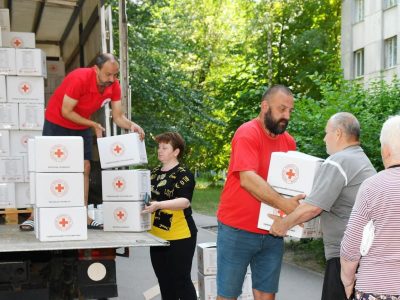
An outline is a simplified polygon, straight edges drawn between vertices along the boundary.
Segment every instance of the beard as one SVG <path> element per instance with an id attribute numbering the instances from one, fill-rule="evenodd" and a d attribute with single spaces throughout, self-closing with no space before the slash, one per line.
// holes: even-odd
<path id="1" fill-rule="evenodd" d="M 113 84 L 113 82 L 111 81 L 103 81 L 101 80 L 99 74 L 97 77 L 98 81 L 97 79 L 98 83 L 98 86 L 103 87 L 107 87 Z"/>
<path id="2" fill-rule="evenodd" d="M 265 115 L 264 118 L 264 124 L 267 130 L 272 133 L 272 134 L 277 135 L 284 133 L 288 125 L 288 120 L 283 118 L 279 119 L 280 120 L 275 120 L 272 115 L 270 108 Z"/>

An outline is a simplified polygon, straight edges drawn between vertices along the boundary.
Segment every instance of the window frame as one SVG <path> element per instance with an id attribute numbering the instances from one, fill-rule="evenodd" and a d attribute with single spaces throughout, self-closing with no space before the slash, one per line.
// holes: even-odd
<path id="1" fill-rule="evenodd" d="M 356 78 L 363 77 L 365 73 L 364 65 L 364 48 L 362 48 L 355 51 L 354 52 L 354 77 Z"/>
<path id="2" fill-rule="evenodd" d="M 384 69 L 389 69 L 395 67 L 397 64 L 397 39 L 398 41 L 397 35 L 391 37 L 384 40 Z"/>

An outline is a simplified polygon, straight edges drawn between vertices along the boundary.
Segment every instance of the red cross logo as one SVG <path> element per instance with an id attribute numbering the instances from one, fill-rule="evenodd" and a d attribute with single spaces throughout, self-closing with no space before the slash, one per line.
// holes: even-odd
<path id="1" fill-rule="evenodd" d="M 73 223 L 71 217 L 67 215 L 61 215 L 57 217 L 56 216 L 55 222 L 56 228 L 61 231 L 66 231 L 70 229 Z"/>
<path id="2" fill-rule="evenodd" d="M 50 69 L 52 72 L 56 72 L 57 70 L 57 66 L 55 64 L 51 64 L 53 65 L 50 65 Z"/>
<path id="3" fill-rule="evenodd" d="M 283 218 L 284 216 L 285 218 L 285 213 L 281 210 L 278 210 L 278 215 Z"/>
<path id="4" fill-rule="evenodd" d="M 20 88 L 23 94 L 27 94 L 29 93 L 31 89 L 30 90 L 30 85 L 28 83 L 25 83 L 21 84 Z"/>
<path id="5" fill-rule="evenodd" d="M 14 46 L 14 47 L 18 48 L 22 45 L 22 41 L 18 38 L 14 38 L 16 39 L 13 39 L 12 43 Z"/>
<path id="6" fill-rule="evenodd" d="M 293 172 L 293 169 L 289 169 L 289 170 L 286 174 L 289 179 L 290 179 L 297 174 Z"/>
<path id="7" fill-rule="evenodd" d="M 125 179 L 122 177 L 116 177 L 115 179 L 114 177 L 113 183 L 114 189 L 119 192 L 120 192 L 124 190 L 126 185 L 125 184 Z"/>
<path id="8" fill-rule="evenodd" d="M 288 164 L 290 165 L 286 165 L 282 170 L 282 177 L 283 181 L 289 184 L 293 184 L 294 183 L 298 180 L 299 176 L 299 170 L 297 166 L 298 165 L 292 164 Z"/>
<path id="9" fill-rule="evenodd" d="M 62 145 L 58 144 L 60 145 L 54 145 L 51 149 L 50 155 L 52 159 L 58 162 L 61 162 L 67 159 L 68 155 L 68 152 L 66 147 Z"/>
<path id="10" fill-rule="evenodd" d="M 113 143 L 115 144 L 111 145 L 111 151 L 114 156 L 119 156 L 123 155 L 124 151 L 124 146 L 119 143 Z"/>
<path id="11" fill-rule="evenodd" d="M 126 221 L 128 215 L 125 209 L 121 207 L 119 207 L 114 210 L 114 218 L 117 222 L 121 223 Z"/>
<path id="12" fill-rule="evenodd" d="M 114 153 L 115 151 L 118 155 L 122 150 L 122 148 L 118 145 L 114 148 Z"/>
<path id="13" fill-rule="evenodd" d="M 60 184 L 57 184 L 55 188 L 58 193 L 60 193 L 64 190 L 64 186 L 63 185 L 59 183 Z"/>

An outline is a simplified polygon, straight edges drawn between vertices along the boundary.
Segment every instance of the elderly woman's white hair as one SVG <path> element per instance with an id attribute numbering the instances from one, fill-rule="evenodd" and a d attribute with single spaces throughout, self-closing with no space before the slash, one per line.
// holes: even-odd
<path id="1" fill-rule="evenodd" d="M 394 155 L 400 155 L 400 115 L 395 115 L 397 116 L 392 116 L 383 124 L 380 136 L 380 141 L 381 145 L 383 145 L 387 146 L 391 150 Z"/>

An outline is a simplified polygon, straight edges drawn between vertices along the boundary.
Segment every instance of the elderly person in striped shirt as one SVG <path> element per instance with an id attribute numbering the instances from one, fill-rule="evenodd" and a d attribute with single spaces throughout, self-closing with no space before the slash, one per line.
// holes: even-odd
<path id="1" fill-rule="evenodd" d="M 383 126 L 380 137 L 382 158 L 385 169 L 374 176 L 364 181 L 359 190 L 341 246 L 341 276 L 345 289 L 347 298 L 351 296 L 355 284 L 355 300 L 372 300 L 376 299 L 399 300 L 400 296 L 400 115 L 388 119 Z M 375 236 L 368 253 L 361 257 L 360 250 L 364 227 L 371 219 L 374 223 L 375 231 Z"/>

